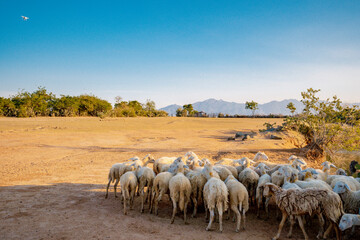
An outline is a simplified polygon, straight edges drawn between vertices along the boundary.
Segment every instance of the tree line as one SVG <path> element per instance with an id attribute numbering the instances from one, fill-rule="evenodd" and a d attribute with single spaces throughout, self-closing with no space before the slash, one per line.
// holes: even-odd
<path id="1" fill-rule="evenodd" d="M 48 91 L 44 87 L 40 87 L 33 92 L 21 91 L 14 95 L 8 98 L 0 97 L 0 116 L 11 117 L 25 117 L 48 116 L 59 116 L 63 117 L 80 116 L 113 117 L 134 117 L 138 116 L 157 117 L 161 117 L 169 115 L 165 111 L 157 110 L 153 101 L 149 100 L 144 104 L 137 101 L 123 101 L 121 97 L 117 97 L 114 107 L 107 101 L 99 98 L 95 96 L 86 94 L 78 96 L 60 95 L 60 97 L 56 97 L 53 93 Z"/>

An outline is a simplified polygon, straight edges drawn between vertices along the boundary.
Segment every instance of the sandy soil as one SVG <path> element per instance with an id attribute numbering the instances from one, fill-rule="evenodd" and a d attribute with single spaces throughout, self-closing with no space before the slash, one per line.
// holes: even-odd
<path id="1" fill-rule="evenodd" d="M 189 225 L 184 225 L 180 214 L 175 220 L 174 224 L 170 225 L 171 205 L 166 195 L 160 204 L 158 216 L 139 212 L 139 198 L 135 203 L 135 209 L 124 215 L 119 200 L 114 198 L 113 192 L 109 192 L 109 198 L 104 200 L 104 195 L 109 168 L 115 163 L 124 161 L 136 155 L 142 157 L 149 153 L 156 157 L 167 156 L 180 156 L 189 151 L 194 151 L 200 157 L 207 157 L 215 161 L 224 157 L 240 158 L 244 156 L 253 157 L 258 150 L 263 150 L 272 161 L 284 162 L 291 154 L 297 154 L 298 150 L 291 144 L 283 140 L 272 140 L 261 137 L 256 137 L 247 141 L 227 141 L 228 137 L 234 136 L 236 131 L 257 131 L 266 122 L 282 122 L 278 119 L 212 119 L 172 118 L 124 118 L 114 119 L 84 118 L 40 118 L 22 119 L 0 118 L 0 239 L 145 239 L 268 239 L 276 234 L 278 223 L 273 213 L 268 221 L 256 218 L 254 206 L 247 213 L 247 229 L 235 234 L 235 224 L 230 220 L 225 221 L 223 234 L 219 233 L 217 223 L 212 232 L 205 231 L 206 224 L 202 210 L 197 217 L 189 219 Z M 315 239 L 317 222 L 313 221 L 315 225 L 308 229 L 309 236 Z M 301 239 L 303 235 L 297 226 L 292 239 Z M 285 239 L 289 227 L 285 227 L 280 238 Z M 273 205 L 270 212 L 276 212 Z"/>

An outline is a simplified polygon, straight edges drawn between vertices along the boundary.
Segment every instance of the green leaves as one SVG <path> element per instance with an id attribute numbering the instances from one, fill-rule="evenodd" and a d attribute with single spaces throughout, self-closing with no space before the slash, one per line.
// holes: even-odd
<path id="1" fill-rule="evenodd" d="M 255 112 L 258 108 L 258 103 L 254 101 L 248 102 L 248 100 L 245 104 L 245 109 L 250 109 L 252 112 L 253 117 L 255 114 Z"/>
<path id="2" fill-rule="evenodd" d="M 324 152 L 331 152 L 338 149 L 355 150 L 360 148 L 360 129 L 359 125 L 360 117 L 360 109 L 356 106 L 343 106 L 339 98 L 334 95 L 332 99 L 320 100 L 316 93 L 321 91 L 310 88 L 305 92 L 301 93 L 303 99 L 301 101 L 304 105 L 304 110 L 298 115 L 289 117 L 285 120 L 284 125 L 289 128 L 295 129 L 304 134 L 308 142 L 308 149 L 311 154 L 317 157 L 323 156 Z M 295 111 L 292 104 L 288 104 L 287 108 L 291 111 Z"/>

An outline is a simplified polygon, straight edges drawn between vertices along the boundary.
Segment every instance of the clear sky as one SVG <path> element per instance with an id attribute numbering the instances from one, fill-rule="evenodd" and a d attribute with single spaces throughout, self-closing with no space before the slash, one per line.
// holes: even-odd
<path id="1" fill-rule="evenodd" d="M 154 100 L 159 108 L 173 103 L 182 104 L 213 98 L 237 102 L 254 100 L 260 103 L 291 98 L 300 99 L 300 92 L 310 87 L 322 89 L 322 96 L 330 97 L 336 94 L 345 102 L 360 102 L 360 1 L 303 1 L 210 1 L 184 0 L 174 1 L 138 0 L 117 1 L 23 0 L 0 0 L 0 96 L 8 97 L 21 89 L 32 92 L 42 85 L 57 95 L 64 94 L 69 95 L 92 94 L 112 102 L 117 95 L 126 100 Z M 29 21 L 23 21 L 21 15 L 29 17 Z"/>

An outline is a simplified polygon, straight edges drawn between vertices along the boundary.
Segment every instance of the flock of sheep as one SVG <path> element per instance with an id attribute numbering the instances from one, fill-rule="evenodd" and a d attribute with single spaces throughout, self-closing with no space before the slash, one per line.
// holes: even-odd
<path id="1" fill-rule="evenodd" d="M 306 221 L 312 221 L 308 216 L 316 215 L 319 221 L 319 231 L 317 237 L 326 239 L 334 228 L 338 240 L 342 236 L 340 232 L 352 227 L 352 235 L 356 225 L 360 225 L 360 180 L 347 175 L 345 171 L 327 161 L 322 164 L 322 169 L 306 168 L 307 164 L 303 159 L 293 155 L 288 160 L 288 164 L 271 163 L 263 152 L 258 152 L 252 160 L 246 157 L 239 159 L 223 159 L 213 164 L 207 159 L 199 159 L 195 153 L 189 152 L 182 157 L 162 157 L 156 160 L 149 154 L 142 159 L 135 157 L 126 162 L 113 165 L 109 172 L 105 198 L 107 198 L 110 184 L 115 181 L 114 192 L 116 198 L 116 189 L 119 182 L 121 187 L 121 199 L 124 209 L 124 214 L 127 214 L 127 202 L 132 210 L 136 191 L 141 197 L 141 212 L 144 212 L 144 204 L 148 201 L 150 213 L 158 214 L 158 205 L 165 193 L 169 194 L 173 207 L 171 223 L 173 223 L 178 208 L 184 213 L 184 222 L 187 223 L 187 209 L 190 202 L 192 202 L 192 216 L 196 217 L 198 205 L 203 204 L 205 208 L 206 218 L 210 220 L 205 230 L 210 230 L 216 216 L 218 217 L 220 233 L 223 229 L 222 224 L 223 213 L 228 210 L 228 218 L 233 211 L 233 219 L 236 223 L 236 232 L 240 231 L 240 225 L 245 230 L 245 217 L 250 204 L 257 206 L 257 216 L 260 217 L 263 204 L 265 208 L 266 217 L 269 217 L 268 205 L 272 196 L 282 216 L 277 235 L 272 239 L 278 239 L 288 216 L 290 220 L 290 229 L 287 236 L 291 238 L 293 226 L 297 220 L 306 240 L 308 238 L 304 225 Z M 335 174 L 330 174 L 331 167 L 337 169 Z M 153 164 L 153 168 L 148 167 L 149 162 Z M 325 222 L 328 226 L 324 233 Z"/>

